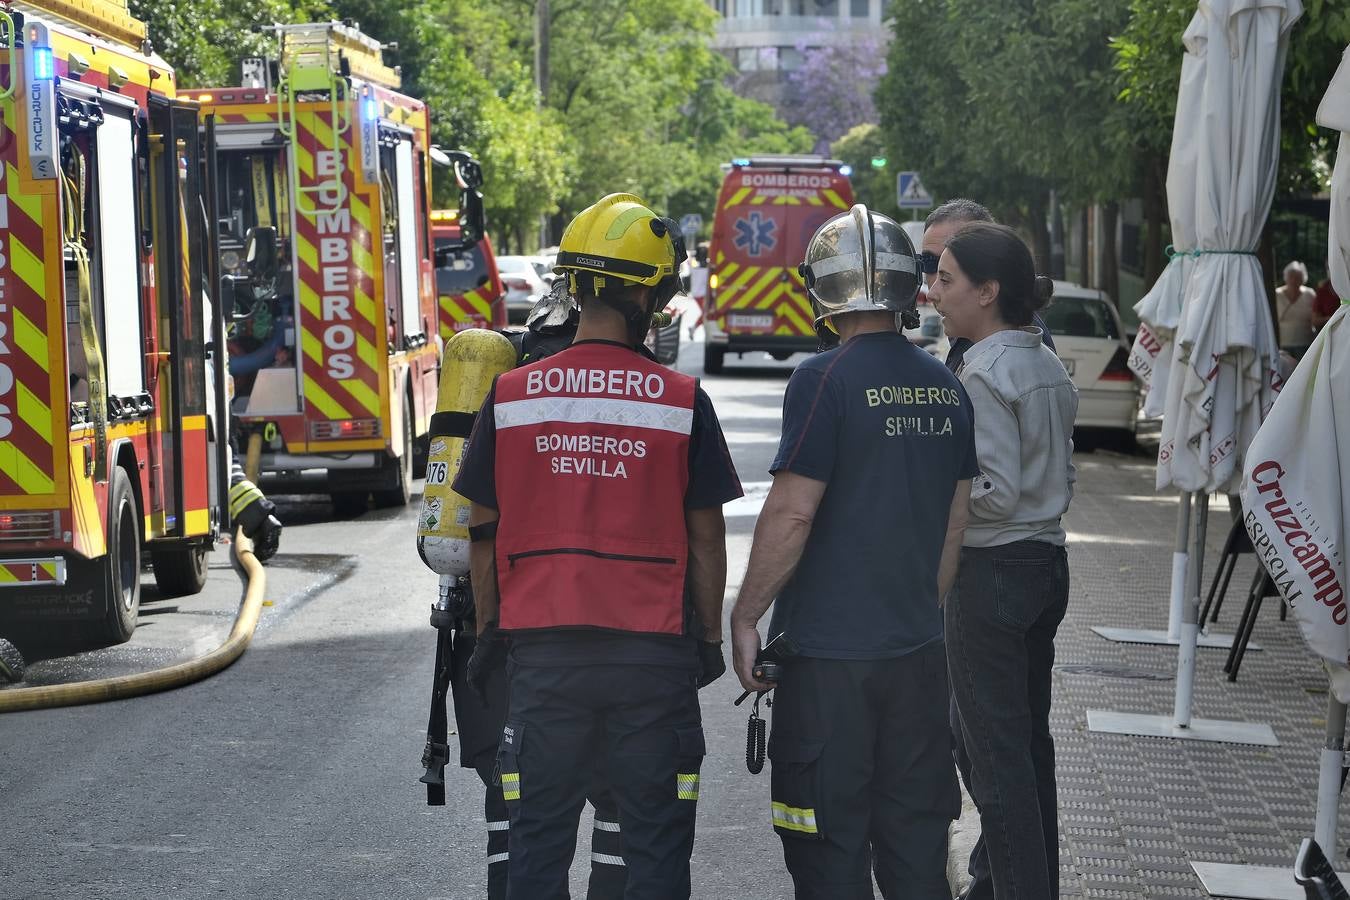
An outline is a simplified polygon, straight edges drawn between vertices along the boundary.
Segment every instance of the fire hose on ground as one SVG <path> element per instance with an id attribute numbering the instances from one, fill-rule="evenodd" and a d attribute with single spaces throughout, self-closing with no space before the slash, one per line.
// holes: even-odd
<path id="1" fill-rule="evenodd" d="M 249 645 L 260 617 L 266 584 L 265 570 L 254 555 L 252 542 L 239 529 L 234 538 L 232 558 L 244 584 L 240 609 L 229 636 L 219 647 L 199 657 L 147 672 L 67 684 L 16 688 L 0 691 L 0 713 L 94 703 L 134 697 L 176 688 L 204 679 L 225 669 L 239 658 Z"/>

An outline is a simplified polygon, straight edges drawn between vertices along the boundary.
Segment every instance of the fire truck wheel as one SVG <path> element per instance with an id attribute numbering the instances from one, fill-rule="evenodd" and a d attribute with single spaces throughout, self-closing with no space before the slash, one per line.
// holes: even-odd
<path id="1" fill-rule="evenodd" d="M 163 598 L 195 595 L 203 589 L 207 578 L 209 545 L 204 543 L 181 545 L 173 548 L 151 551 L 151 562 L 156 583 Z"/>
<path id="2" fill-rule="evenodd" d="M 95 600 L 94 613 L 96 617 L 90 624 L 90 637 L 103 644 L 119 644 L 127 641 L 136 628 L 140 602 L 140 568 L 141 546 L 139 521 L 140 515 L 129 477 L 123 467 L 112 467 L 110 482 L 108 552 L 102 557 L 79 566 L 73 574 L 76 588 L 92 590 Z"/>
<path id="3" fill-rule="evenodd" d="M 369 492 L 349 490 L 330 492 L 330 498 L 335 516 L 342 518 L 351 518 L 366 512 Z"/>
<path id="4" fill-rule="evenodd" d="M 385 458 L 386 474 L 394 479 L 394 484 L 390 488 L 374 491 L 373 496 L 377 507 L 398 507 L 405 506 L 410 502 L 413 477 L 413 447 L 414 441 L 411 409 L 405 399 L 403 411 L 403 453 L 395 458 Z"/>
<path id="5" fill-rule="evenodd" d="M 705 344 L 704 357 L 704 372 L 708 375 L 718 375 L 722 373 L 723 369 L 725 352 L 724 348 L 716 347 L 709 344 Z"/>
<path id="6" fill-rule="evenodd" d="M 416 479 L 425 478 L 427 461 L 429 453 L 430 432 L 415 439 L 413 445 L 412 475 Z"/>

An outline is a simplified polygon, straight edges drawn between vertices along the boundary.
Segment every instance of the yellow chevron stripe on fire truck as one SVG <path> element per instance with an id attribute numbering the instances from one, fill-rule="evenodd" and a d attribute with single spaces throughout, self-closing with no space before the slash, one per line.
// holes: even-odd
<path id="1" fill-rule="evenodd" d="M 13 203 L 31 219 L 35 222 L 42 222 L 42 196 L 37 193 L 12 193 L 8 195 L 8 202 Z M 6 165 L 6 174 L 7 182 L 13 184 L 18 183 L 19 175 L 18 169 L 12 165 Z"/>
<path id="2" fill-rule="evenodd" d="M 752 188 L 748 187 L 742 187 L 737 191 L 726 201 L 725 206 L 734 206 L 740 204 L 746 197 L 750 195 Z"/>
<path id="3" fill-rule="evenodd" d="M 791 195 L 781 195 L 774 198 L 774 205 L 787 205 L 796 206 L 801 205 L 801 199 Z"/>
<path id="4" fill-rule="evenodd" d="M 287 146 L 290 151 L 294 153 L 297 169 L 307 178 L 314 178 L 314 162 L 312 154 L 297 141 L 290 141 Z"/>
<path id="5" fill-rule="evenodd" d="M 755 206 L 762 205 L 768 201 L 769 197 L 767 194 L 759 193 L 754 196 L 750 201 L 750 205 Z"/>
<path id="6" fill-rule="evenodd" d="M 0 469 L 27 494 L 51 494 L 54 489 L 54 482 L 35 464 L 11 442 L 0 442 Z"/>
<path id="7" fill-rule="evenodd" d="M 16 275 L 32 290 L 40 295 L 45 295 L 45 269 L 42 258 L 19 241 L 17 236 L 11 231 L 10 251 L 11 253 L 10 264 Z M 40 223 L 42 220 L 40 214 L 34 221 Z"/>
<path id="8" fill-rule="evenodd" d="M 40 329 L 25 316 L 21 310 L 16 308 L 12 310 L 14 328 L 13 339 L 24 354 L 44 369 L 50 370 L 47 364 L 47 354 L 48 346 L 47 341 Z M 15 238 L 11 243 L 18 243 Z"/>
<path id="9" fill-rule="evenodd" d="M 820 197 L 819 193 L 815 193 L 808 196 L 807 199 L 808 204 L 812 206 L 824 206 L 824 200 Z"/>
<path id="10" fill-rule="evenodd" d="M 775 302 L 789 290 L 789 283 L 781 281 L 762 296 L 756 301 L 756 307 L 761 308 L 771 308 Z"/>
<path id="11" fill-rule="evenodd" d="M 824 189 L 821 193 L 826 200 L 833 206 L 839 209 L 848 209 L 849 207 L 843 200 L 838 193 L 830 189 Z"/>
<path id="12" fill-rule="evenodd" d="M 310 376 L 306 375 L 304 379 L 304 392 L 305 402 L 318 408 L 327 419 L 348 419 L 353 417 L 341 405 L 324 391 Z"/>
<path id="13" fill-rule="evenodd" d="M 31 391 L 26 385 L 19 383 L 15 385 L 18 393 L 17 406 L 19 415 L 42 440 L 51 445 L 53 436 L 49 433 L 52 419 L 51 409 L 36 396 Z"/>
<path id="14" fill-rule="evenodd" d="M 751 306 L 757 298 L 770 288 L 773 283 L 781 279 L 783 270 L 781 267 L 771 267 L 766 270 L 766 274 L 740 294 L 733 306 L 742 308 Z"/>
<path id="15" fill-rule="evenodd" d="M 814 326 L 814 316 L 803 318 L 800 314 L 795 304 L 791 302 L 786 302 L 777 307 L 776 313 L 792 321 L 796 330 L 780 329 L 780 333 L 810 333 Z"/>

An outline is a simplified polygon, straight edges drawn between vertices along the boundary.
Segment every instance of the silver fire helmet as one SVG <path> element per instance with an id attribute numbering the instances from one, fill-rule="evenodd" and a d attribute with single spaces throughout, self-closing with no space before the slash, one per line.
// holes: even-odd
<path id="1" fill-rule="evenodd" d="M 869 211 L 863 204 L 856 204 L 849 211 L 831 218 L 818 229 L 809 242 L 804 263 L 799 268 L 812 301 L 818 326 L 828 317 L 851 312 L 888 311 L 899 313 L 903 328 L 913 328 L 919 325 L 916 306 L 920 279 L 918 261 L 911 241 L 898 223 L 886 216 Z"/>

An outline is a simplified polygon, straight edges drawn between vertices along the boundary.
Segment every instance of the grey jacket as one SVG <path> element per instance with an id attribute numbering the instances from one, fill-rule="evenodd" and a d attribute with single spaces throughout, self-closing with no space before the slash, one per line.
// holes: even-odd
<path id="1" fill-rule="evenodd" d="M 973 403 L 977 458 L 982 472 L 972 482 L 971 516 L 963 545 L 988 548 L 1026 539 L 1063 545 L 1066 535 L 1059 521 L 1071 501 L 1076 472 L 1072 460 L 1072 430 L 1078 403 L 1077 392 L 1057 355 L 1043 345 L 1039 328 L 999 331 L 968 348 L 959 376 Z"/>

